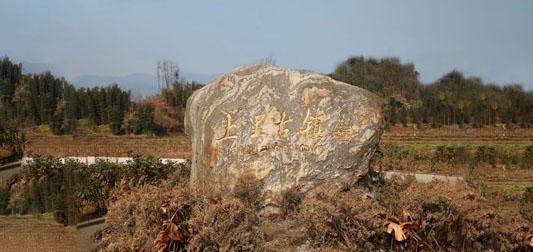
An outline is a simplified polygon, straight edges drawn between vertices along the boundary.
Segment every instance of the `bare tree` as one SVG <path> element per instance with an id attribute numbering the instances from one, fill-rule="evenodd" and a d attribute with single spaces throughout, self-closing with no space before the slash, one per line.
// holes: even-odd
<path id="1" fill-rule="evenodd" d="M 275 65 L 276 63 L 276 57 L 272 54 L 271 54 L 267 56 L 258 60 L 258 64 L 270 64 Z"/>
<path id="2" fill-rule="evenodd" d="M 160 92 L 163 84 L 165 85 L 165 88 L 170 89 L 173 83 L 179 79 L 179 74 L 180 70 L 177 64 L 169 60 L 161 60 L 157 62 L 156 75 L 157 80 L 158 84 L 158 92 Z"/>

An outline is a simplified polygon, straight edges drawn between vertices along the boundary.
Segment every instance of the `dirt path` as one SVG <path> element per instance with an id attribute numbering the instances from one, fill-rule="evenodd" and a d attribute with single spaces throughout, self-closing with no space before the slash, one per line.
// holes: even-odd
<path id="1" fill-rule="evenodd" d="M 0 251 L 10 252 L 21 251 L 31 252 L 34 251 L 64 252 L 71 251 L 90 251 L 92 245 L 88 239 L 82 239 L 75 230 L 75 228 L 65 227 L 50 220 L 45 220 L 30 216 L 0 216 Z"/>

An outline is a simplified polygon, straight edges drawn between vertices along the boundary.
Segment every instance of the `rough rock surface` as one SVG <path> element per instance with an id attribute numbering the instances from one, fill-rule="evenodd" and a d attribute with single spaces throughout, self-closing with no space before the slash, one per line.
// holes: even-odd
<path id="1" fill-rule="evenodd" d="M 342 185 L 349 185 L 357 181 L 358 177 L 367 173 L 370 160 L 374 153 L 384 127 L 380 98 L 366 90 L 337 81 L 326 76 L 308 71 L 288 69 L 266 64 L 235 68 L 194 93 L 188 100 L 185 118 L 185 132 L 191 138 L 193 155 L 192 161 L 191 184 L 215 183 L 224 188 L 232 190 L 238 178 L 244 173 L 253 173 L 264 185 L 264 193 L 272 196 L 284 189 L 298 184 L 305 192 L 326 181 L 333 180 Z"/>

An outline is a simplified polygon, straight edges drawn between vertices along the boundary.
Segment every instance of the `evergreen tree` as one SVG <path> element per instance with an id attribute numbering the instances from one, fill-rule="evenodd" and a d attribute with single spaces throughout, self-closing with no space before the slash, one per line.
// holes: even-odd
<path id="1" fill-rule="evenodd" d="M 132 117 L 128 122 L 127 129 L 128 133 L 139 134 L 153 134 L 153 129 L 154 124 L 153 122 L 154 118 L 155 106 L 152 104 L 140 104 L 135 110 Z"/>
<path id="2" fill-rule="evenodd" d="M 109 124 L 111 131 L 114 135 L 117 135 L 122 134 L 122 126 L 124 119 L 124 113 L 119 109 L 121 108 L 117 105 L 113 106 L 111 106 L 108 110 L 109 115 L 108 116 L 109 120 L 110 120 Z"/>

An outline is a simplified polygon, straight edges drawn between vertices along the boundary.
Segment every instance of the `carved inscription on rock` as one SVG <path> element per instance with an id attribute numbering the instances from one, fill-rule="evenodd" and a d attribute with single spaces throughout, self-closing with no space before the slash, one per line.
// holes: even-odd
<path id="1" fill-rule="evenodd" d="M 369 163 L 384 128 L 380 102 L 377 96 L 365 90 L 336 81 L 326 76 L 308 71 L 287 69 L 269 65 L 257 65 L 237 68 L 194 93 L 188 101 L 185 118 L 186 132 L 190 137 L 193 147 L 193 156 L 191 174 L 191 184 L 214 183 L 218 184 L 223 188 L 232 189 L 239 176 L 244 173 L 253 173 L 264 185 L 264 192 L 273 194 L 298 183 L 304 191 L 330 180 L 343 184 L 354 183 L 359 176 L 366 174 Z"/>
<path id="2" fill-rule="evenodd" d="M 352 123 L 340 121 L 342 122 L 336 122 L 334 127 L 332 131 L 332 134 L 336 141 L 340 143 L 345 143 L 349 142 L 352 138 L 355 132 L 352 128 L 351 124 Z"/>
<path id="3" fill-rule="evenodd" d="M 224 132 L 224 136 L 217 136 L 214 148 L 218 153 L 223 155 L 248 154 L 248 155 L 259 154 L 263 152 L 308 152 L 316 154 L 319 150 L 319 141 L 330 133 L 339 144 L 348 143 L 354 136 L 354 131 L 350 122 L 338 121 L 334 121 L 332 130 L 322 129 L 324 116 L 317 108 L 313 114 L 311 114 L 311 109 L 307 109 L 305 118 L 299 123 L 291 119 L 287 115 L 287 111 L 282 112 L 279 121 L 274 118 L 270 118 L 275 128 L 275 134 L 269 134 L 263 130 L 264 125 L 267 118 L 266 113 L 249 117 L 249 124 L 251 131 L 240 130 L 235 122 L 237 117 L 226 114 L 226 121 L 222 130 L 216 130 L 213 132 Z M 258 138 L 264 138 L 268 139 L 267 144 L 258 144 L 254 140 L 248 145 L 244 145 L 238 139 L 255 139 Z M 294 142 L 289 140 L 303 138 L 313 141 Z M 295 128 L 299 124 L 298 131 L 293 132 L 296 136 L 290 134 L 290 128 Z M 242 137 L 231 132 L 239 132 L 246 135 Z M 220 143 L 224 140 L 234 140 L 230 142 Z"/>

